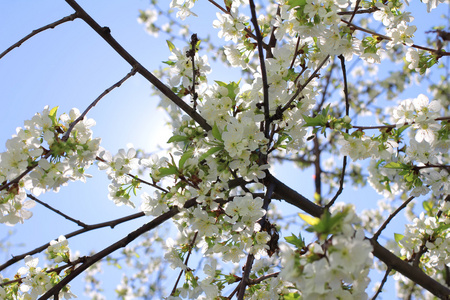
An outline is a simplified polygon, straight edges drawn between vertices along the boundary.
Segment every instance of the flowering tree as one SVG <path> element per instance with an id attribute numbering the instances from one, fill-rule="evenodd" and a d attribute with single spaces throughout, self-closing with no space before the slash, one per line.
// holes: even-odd
<path id="1" fill-rule="evenodd" d="M 449 121 L 450 93 L 447 44 L 450 32 L 436 23 L 420 29 L 421 34 L 428 34 L 428 44 L 415 44 L 413 38 L 416 31 L 407 1 L 329 0 L 280 0 L 257 5 L 253 0 L 198 1 L 172 0 L 169 11 L 162 10 L 154 0 L 149 10 L 140 12 L 139 20 L 151 35 L 165 34 L 171 55 L 160 70 L 151 73 L 114 39 L 108 27 L 102 27 L 75 0 L 65 0 L 74 10 L 73 14 L 36 30 L 0 54 L 0 59 L 42 31 L 76 19 L 84 21 L 129 64 L 131 71 L 104 92 L 82 112 L 76 108 L 61 114 L 56 107 L 46 107 L 27 121 L 6 143 L 6 151 L 0 154 L 0 220 L 4 227 L 26 222 L 32 215 L 32 208 L 37 202 L 80 226 L 81 230 L 62 234 L 59 238 L 21 255 L 15 255 L 0 266 L 0 271 L 24 260 L 25 267 L 18 268 L 15 278 L 1 278 L 0 299 L 73 299 L 69 283 L 83 273 L 90 285 L 87 291 L 92 299 L 101 299 L 95 275 L 102 260 L 116 260 L 111 254 L 121 250 L 133 274 L 124 276 L 116 291 L 121 299 L 156 296 L 171 299 L 368 299 L 371 269 L 377 268 L 385 272 L 371 299 L 379 296 L 388 277 L 396 279 L 398 296 L 419 299 L 450 299 L 449 212 L 450 208 Z M 112 154 L 101 146 L 101 138 L 94 138 L 91 127 L 96 123 L 86 116 L 103 97 L 138 73 L 152 84 L 170 118 L 171 136 L 167 137 L 170 147 L 165 154 L 157 156 L 132 148 Z M 50 190 L 57 191 L 73 181 L 89 181 L 87 170 L 94 163 L 110 178 L 108 197 L 117 205 L 136 206 L 138 193 L 141 200 L 137 213 L 104 223 L 89 225 L 53 208 L 37 197 Z M 69 249 L 69 239 L 101 227 L 113 226 L 138 218 L 142 219 L 142 226 L 96 253 L 76 257 Z M 302 187 L 289 187 L 274 175 L 274 163 L 295 163 L 301 169 L 313 169 L 315 194 L 311 200 L 302 195 Z M 205 38 L 190 30 L 187 21 L 194 17 L 197 5 L 209 5 L 218 11 L 214 25 L 221 40 Z M 347 184 L 362 188 L 367 182 L 383 197 L 378 209 L 364 209 L 364 203 L 351 204 L 341 195 Z M 233 81 L 209 81 L 210 59 L 240 71 L 241 76 Z M 410 222 L 382 245 L 378 238 L 403 211 Z M 421 80 L 420 91 L 410 99 L 400 98 L 405 88 L 417 79 Z M 422 0 L 419 7 L 422 13 L 436 9 L 444 0 Z M 294 219 L 277 209 L 280 200 L 287 202 L 296 213 Z M 167 265 L 179 271 L 178 280 L 163 281 Z M 171 221 L 178 233 L 169 238 L 164 226 Z M 373 125 L 358 125 L 358 121 L 368 114 Z M 383 60 L 401 67 L 383 71 Z M 148 263 L 136 254 L 142 250 L 151 259 Z M 41 252 L 46 254 L 47 266 L 36 257 Z M 190 258 L 196 255 L 200 262 L 195 266 Z M 176 26 L 183 30 L 179 36 L 173 33 Z M 159 18 L 167 18 L 168 24 L 160 25 Z M 355 62 L 364 67 L 350 70 Z M 154 252 L 160 246 L 164 253 Z"/>

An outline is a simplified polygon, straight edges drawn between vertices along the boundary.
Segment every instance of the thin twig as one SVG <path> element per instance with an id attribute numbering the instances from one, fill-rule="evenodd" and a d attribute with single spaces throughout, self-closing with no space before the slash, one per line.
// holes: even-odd
<path id="1" fill-rule="evenodd" d="M 375 6 L 368 9 L 364 9 L 356 11 L 345 11 L 337 12 L 337 15 L 345 15 L 362 14 L 371 13 L 376 11 L 380 9 L 376 8 Z"/>
<path id="2" fill-rule="evenodd" d="M 192 68 L 193 73 L 192 82 L 192 86 L 190 92 L 193 98 L 193 109 L 196 110 L 197 104 L 198 93 L 195 91 L 196 83 L 196 77 L 197 71 L 195 67 L 195 59 L 196 49 L 198 41 L 197 34 L 193 33 L 195 34 L 192 34 L 190 44 L 191 44 L 191 48 L 188 52 L 187 50 L 186 56 L 191 58 Z"/>
<path id="3" fill-rule="evenodd" d="M 319 65 L 315 70 L 311 76 L 306 80 L 306 82 L 299 87 L 296 92 L 286 104 L 281 108 L 280 112 L 282 113 L 287 110 L 295 99 L 306 86 L 315 78 L 322 67 L 330 57 L 330 55 L 327 55 L 326 57 Z"/>
<path id="4" fill-rule="evenodd" d="M 45 270 L 46 273 L 50 273 L 54 272 L 59 273 L 63 270 L 67 268 L 75 266 L 80 263 L 83 263 L 86 259 L 88 257 L 84 256 L 83 257 L 79 257 L 79 258 L 73 261 L 71 261 L 64 265 L 56 268 L 50 269 Z M 27 277 L 20 277 L 22 278 L 13 279 L 15 280 L 5 281 L 0 283 L 0 287 L 2 287 L 6 286 L 10 284 L 21 282 L 22 280 L 26 278 Z"/>
<path id="5" fill-rule="evenodd" d="M 387 226 L 392 219 L 403 209 L 416 197 L 412 196 L 411 196 L 398 207 L 386 220 L 374 235 L 372 238 L 373 240 L 377 240 L 381 233 Z"/>
<path id="6" fill-rule="evenodd" d="M 87 225 L 85 228 L 63 235 L 68 239 L 75 236 L 82 234 L 89 231 L 101 228 L 108 227 L 114 228 L 116 225 L 132 220 L 145 216 L 144 212 L 140 212 L 128 216 L 109 221 L 91 225 Z M 24 258 L 28 255 L 32 255 L 41 252 L 46 249 L 51 243 L 47 243 L 34 249 L 26 253 L 20 255 L 16 255 L 6 262 L 0 266 L 0 271 L 1 271 Z"/>
<path id="7" fill-rule="evenodd" d="M 355 5 L 355 9 L 354 9 L 352 14 L 349 20 L 350 24 L 352 22 L 353 18 L 354 18 L 357 11 L 359 7 L 360 1 L 362 0 L 357 0 Z"/>
<path id="8" fill-rule="evenodd" d="M 343 55 L 338 56 L 341 62 L 341 67 L 343 75 L 344 86 L 345 108 L 345 113 L 347 117 L 349 114 L 349 106 L 350 108 L 349 101 L 348 86 L 347 81 L 346 70 L 345 59 Z M 347 156 L 343 156 L 343 163 L 342 170 L 340 178 L 338 191 L 337 191 L 335 195 L 332 199 L 326 206 L 327 209 L 331 207 L 342 192 L 344 183 L 346 167 L 347 163 Z M 349 130 L 347 127 L 345 131 L 348 135 Z M 359 0 L 358 0 L 356 6 L 355 11 L 358 6 L 359 2 Z"/>
<path id="9" fill-rule="evenodd" d="M 381 34 L 375 32 L 371 30 L 363 28 L 350 22 L 343 19 L 340 20 L 345 23 L 351 28 L 368 33 L 369 34 L 377 36 L 385 40 L 387 40 L 391 41 L 392 39 L 391 37 Z M 410 47 L 434 53 L 440 56 L 450 56 L 450 52 L 443 52 L 443 51 L 430 48 L 414 44 L 410 46 Z"/>
<path id="10" fill-rule="evenodd" d="M 278 28 L 279 27 L 273 26 L 272 28 L 270 37 L 268 45 L 269 48 L 266 48 L 266 58 L 273 58 L 273 56 L 272 49 L 276 47 L 277 41 L 277 37 L 276 39 L 275 33 Z M 280 5 L 278 5 L 276 15 L 280 16 Z"/>
<path id="11" fill-rule="evenodd" d="M 187 256 L 184 262 L 184 265 L 188 266 L 187 265 L 188 262 L 197 237 L 198 233 L 198 231 L 196 231 L 192 240 L 189 247 L 189 251 Z M 178 284 L 184 271 L 185 270 L 181 270 L 177 279 L 175 283 L 171 293 L 170 296 L 172 296 L 175 294 L 177 287 Z"/>
<path id="12" fill-rule="evenodd" d="M 299 46 L 300 40 L 300 36 L 298 36 L 295 49 L 294 53 L 289 69 L 293 69 L 294 65 L 296 59 Z"/>
<path id="13" fill-rule="evenodd" d="M 62 139 L 64 142 L 68 139 L 70 134 L 73 129 L 80 121 L 84 119 L 87 114 L 103 97 L 109 93 L 114 89 L 119 87 L 128 79 L 136 74 L 137 71 L 134 67 L 128 74 L 119 81 L 107 89 L 94 100 L 84 111 L 77 119 L 70 123 L 69 127 L 67 131 L 64 135 Z"/>
<path id="14" fill-rule="evenodd" d="M 389 125 L 370 126 L 362 126 L 352 125 L 352 128 L 360 130 L 382 129 L 392 129 L 398 127 L 398 125 L 394 124 L 387 124 Z M 443 117 L 435 118 L 434 121 L 448 121 L 450 120 L 450 116 L 445 116 L 447 117 Z M 401 126 L 416 124 L 415 122 L 409 122 L 411 123 L 406 122 Z"/>
<path id="15" fill-rule="evenodd" d="M 270 123 L 271 121 L 269 107 L 269 87 L 267 79 L 267 73 L 265 64 L 265 60 L 262 43 L 263 42 L 257 19 L 255 5 L 253 0 L 249 1 L 251 13 L 251 21 L 253 25 L 255 31 L 258 51 L 261 73 L 263 89 L 263 100 L 265 121 L 264 130 L 264 134 L 266 138 L 269 138 L 270 130 Z"/>
<path id="16" fill-rule="evenodd" d="M 84 227 L 82 228 L 86 228 L 89 226 L 84 223 L 69 216 L 54 208 L 48 204 L 40 200 L 34 196 L 30 194 L 27 194 L 27 197 L 33 200 L 47 208 L 56 213 L 60 215 L 66 219 L 75 223 L 79 226 Z"/>
<path id="17" fill-rule="evenodd" d="M 157 185 L 158 184 L 151 183 L 140 178 L 136 175 L 135 175 L 128 173 L 126 174 L 130 177 L 131 177 L 136 180 L 140 182 L 148 185 L 158 189 L 163 192 L 168 193 L 169 193 L 169 191 Z"/>
<path id="18" fill-rule="evenodd" d="M 246 288 L 249 283 L 249 279 L 251 268 L 252 270 L 252 265 L 254 261 L 254 255 L 252 254 L 248 254 L 247 260 L 245 265 L 244 267 L 244 271 L 243 276 L 242 276 L 238 293 L 238 300 L 243 300 Z M 276 186 L 277 185 L 273 182 L 268 185 L 267 191 L 264 198 L 263 208 L 266 212 L 264 216 L 260 219 L 258 223 L 260 224 L 260 230 L 263 228 L 267 218 L 267 213 L 270 202 Z"/>
<path id="19" fill-rule="evenodd" d="M 260 277 L 256 279 L 249 279 L 249 281 L 248 285 L 251 285 L 258 284 L 263 281 L 270 278 L 275 277 L 279 277 L 277 276 L 281 273 L 279 272 L 275 272 L 273 273 L 267 274 Z"/>
<path id="20" fill-rule="evenodd" d="M 52 29 L 59 25 L 69 21 L 73 21 L 79 17 L 77 13 L 72 14 L 52 23 L 49 24 L 34 30 L 29 34 L 11 46 L 3 52 L 0 55 L 0 59 L 2 58 L 11 51 L 15 48 L 19 47 L 26 41 L 35 35 L 39 33 L 48 29 Z"/>
<path id="21" fill-rule="evenodd" d="M 377 291 L 374 296 L 373 296 L 371 300 L 375 300 L 382 291 L 383 286 L 384 286 L 387 281 L 388 276 L 392 269 L 392 268 L 388 266 L 384 276 L 381 282 L 379 287 L 378 287 Z"/>
<path id="22" fill-rule="evenodd" d="M 230 11 L 228 11 L 213 0 L 208 0 L 209 2 L 218 8 L 223 12 L 226 14 L 227 14 L 234 18 Z M 244 30 L 248 36 L 249 36 L 255 40 L 256 42 L 257 40 L 257 38 L 250 29 L 246 27 Z M 270 51 L 270 46 L 264 43 L 262 43 L 263 47 L 268 51 Z"/>
<path id="23" fill-rule="evenodd" d="M 148 185 L 160 190 L 161 191 L 167 193 L 169 193 L 169 191 L 161 187 L 154 183 L 151 183 L 138 177 L 137 175 L 134 175 L 130 173 L 127 173 L 126 175 L 140 182 Z M 98 156 L 96 156 L 96 160 L 103 162 L 108 164 L 109 162 L 102 158 Z"/>

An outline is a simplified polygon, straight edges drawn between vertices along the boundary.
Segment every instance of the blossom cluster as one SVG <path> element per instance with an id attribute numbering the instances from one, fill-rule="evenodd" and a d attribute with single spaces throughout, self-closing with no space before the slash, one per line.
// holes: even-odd
<path id="1" fill-rule="evenodd" d="M 108 198 L 114 202 L 117 206 L 126 205 L 130 206 L 134 208 L 135 204 L 129 199 L 131 198 L 130 194 L 131 190 L 135 193 L 138 183 L 131 177 L 130 172 L 138 167 L 138 160 L 136 157 L 136 151 L 133 147 L 125 151 L 124 149 L 120 149 L 116 155 L 112 156 L 110 152 L 102 149 L 99 154 L 100 160 L 97 167 L 101 170 L 105 170 L 111 182 L 108 187 L 109 193 Z"/>
<path id="2" fill-rule="evenodd" d="M 434 274 L 439 270 L 443 270 L 450 262 L 450 255 L 449 251 L 448 238 L 450 235 L 448 216 L 450 206 L 447 202 L 443 202 L 440 208 L 443 213 L 442 217 L 428 216 L 424 213 L 421 213 L 420 216 L 415 218 L 412 223 L 405 226 L 405 231 L 398 242 L 401 248 L 401 255 L 408 260 L 414 260 L 418 254 L 420 257 L 421 267 L 425 268 L 429 273 Z"/>
<path id="3" fill-rule="evenodd" d="M 329 222 L 335 218 L 334 226 L 340 230 L 329 237 L 332 232 L 321 232 L 322 236 L 318 241 L 307 245 L 299 238 L 287 240 L 296 246 L 295 250 L 284 243 L 281 254 L 283 268 L 281 272 L 282 279 L 292 283 L 302 299 L 367 299 L 368 297 L 365 291 L 369 283 L 368 273 L 373 264 L 372 247 L 369 241 L 365 239 L 364 232 L 360 229 L 354 230 L 352 226 L 361 222 L 356 215 L 353 207 L 340 205 L 340 208 L 336 208 L 330 219 L 322 218 L 319 222 Z"/>
<path id="4" fill-rule="evenodd" d="M 28 255 L 24 259 L 25 267 L 21 267 L 18 271 L 14 281 L 10 284 L 4 286 L 0 286 L 0 295 L 1 299 L 15 299 L 34 300 L 57 284 L 64 276 L 47 268 L 38 267 L 39 258 Z M 68 243 L 64 236 L 60 236 L 58 241 L 51 241 L 50 245 L 47 249 L 50 259 L 56 264 L 63 261 L 68 262 L 70 261 Z M 70 290 L 70 285 L 66 285 L 59 291 L 59 299 L 66 299 L 77 298 Z M 8 279 L 3 279 L 4 282 L 8 282 Z"/>
<path id="5" fill-rule="evenodd" d="M 69 114 L 62 114 L 57 117 L 57 107 L 50 109 L 46 106 L 41 113 L 37 113 L 31 120 L 25 121 L 23 128 L 17 128 L 16 134 L 6 142 L 6 151 L 0 154 L 0 180 L 2 184 L 0 188 L 0 222 L 9 225 L 13 225 L 31 217 L 32 213 L 26 209 L 30 208 L 34 205 L 34 201 L 27 201 L 27 189 L 36 195 L 49 190 L 58 192 L 61 186 L 66 185 L 69 180 L 73 181 L 78 180 L 84 181 L 91 176 L 85 173 L 85 169 L 93 163 L 97 155 L 100 142 L 100 138 L 92 138 L 92 132 L 90 128 L 96 123 L 91 119 L 78 120 L 68 136 L 67 132 L 71 124 L 80 117 L 79 109 L 72 109 Z"/>

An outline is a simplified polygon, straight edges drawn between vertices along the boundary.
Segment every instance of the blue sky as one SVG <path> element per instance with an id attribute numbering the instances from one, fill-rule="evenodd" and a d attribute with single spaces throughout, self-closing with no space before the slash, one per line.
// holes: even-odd
<path id="1" fill-rule="evenodd" d="M 119 56 L 94 32 L 82 20 L 75 20 L 39 34 L 0 60 L 0 151 L 5 151 L 4 142 L 14 134 L 16 127 L 22 126 L 25 119 L 29 119 L 47 105 L 51 107 L 59 106 L 59 112 L 68 112 L 73 106 L 83 110 L 100 94 L 130 71 L 131 67 Z M 163 144 L 171 135 L 162 126 L 165 120 L 164 113 L 156 108 L 159 99 L 152 97 L 149 83 L 138 74 L 106 96 L 87 116 L 96 120 L 97 124 L 93 129 L 95 137 L 102 137 L 102 145 L 113 153 L 131 143 L 136 147 L 145 149 L 149 152 L 158 151 L 157 144 Z M 119 1 L 115 0 L 88 0 L 78 2 L 100 25 L 110 27 L 112 35 L 137 59 L 150 70 L 156 69 L 170 55 L 164 36 L 157 38 L 149 36 L 137 21 L 138 9 L 147 9 L 148 1 L 140 0 Z M 96 176 L 85 184 L 79 182 L 71 183 L 56 194 L 51 192 L 41 195 L 40 199 L 86 223 L 92 224 L 124 216 L 136 211 L 126 207 L 116 207 L 107 197 L 107 177 L 94 166 L 87 172 Z M 0 1 L 0 51 L 4 50 L 34 29 L 55 21 L 74 12 L 64 1 L 45 0 L 35 1 Z M 36 214 L 24 224 L 11 228 L 17 232 L 11 238 L 12 243 L 26 243 L 26 247 L 15 247 L 11 254 L 19 254 L 34 248 L 65 233 L 79 229 L 75 225 L 37 205 L 32 211 Z M 129 231 L 140 226 L 144 220 L 138 220 L 111 230 L 107 229 L 87 235 L 90 241 L 95 239 L 97 245 L 87 241 L 83 237 L 70 240 L 71 249 L 83 251 L 86 255 L 90 249 L 101 249 L 122 237 Z M 302 191 L 305 196 L 312 198 L 313 189 L 311 174 L 301 174 L 298 169 L 290 167 L 277 168 L 277 175 L 289 185 Z M 376 206 L 376 200 L 381 198 L 368 189 L 356 194 L 350 186 L 341 197 L 357 202 L 362 198 L 370 206 Z M 208 32 L 215 37 L 217 31 L 210 25 L 215 16 L 214 9 L 203 12 L 207 18 L 196 21 L 195 30 L 201 38 Z M 120 279 L 120 273 L 109 275 L 105 288 L 109 299 L 114 298 L 112 291 Z M 213 74 L 214 79 L 225 81 L 234 80 L 232 71 L 222 69 Z M 76 295 L 83 299 L 81 279 L 76 279 L 72 284 Z M 0 240 L 7 231 L 3 228 L 0 232 Z M 300 185 L 305 179 L 309 184 Z M 403 227 L 395 231 L 403 233 Z M 424 18 L 430 17 L 424 12 Z"/>

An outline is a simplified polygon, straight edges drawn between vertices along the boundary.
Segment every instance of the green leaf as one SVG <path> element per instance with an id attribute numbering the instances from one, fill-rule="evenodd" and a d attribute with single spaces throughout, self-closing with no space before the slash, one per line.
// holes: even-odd
<path id="1" fill-rule="evenodd" d="M 295 246 L 299 249 L 301 249 L 306 246 L 305 245 L 304 239 L 302 237 L 300 233 L 298 237 L 296 235 L 292 234 L 291 236 L 285 237 L 286 242 L 287 242 Z"/>
<path id="2" fill-rule="evenodd" d="M 215 122 L 214 125 L 212 129 L 212 133 L 215 138 L 220 141 L 223 142 L 222 135 L 218 128 L 217 124 Z"/>
<path id="3" fill-rule="evenodd" d="M 171 41 L 167 40 L 166 41 L 167 43 L 170 51 L 173 52 L 173 49 L 175 49 L 175 47 L 173 43 Z"/>
<path id="4" fill-rule="evenodd" d="M 314 226 L 320 223 L 320 219 L 306 214 L 303 214 L 299 213 L 300 218 L 306 222 L 308 224 Z"/>
<path id="5" fill-rule="evenodd" d="M 298 292 L 290 292 L 292 293 L 284 294 L 282 299 L 285 300 L 297 300 L 301 299 L 301 297 Z"/>
<path id="6" fill-rule="evenodd" d="M 399 137 L 403 131 L 404 131 L 412 125 L 403 125 L 403 126 L 397 129 L 397 133 Z"/>
<path id="7" fill-rule="evenodd" d="M 306 0 L 289 0 L 285 3 L 287 4 L 291 7 L 290 8 L 301 6 L 307 5 L 306 4 Z"/>
<path id="8" fill-rule="evenodd" d="M 172 61 L 163 61 L 163 63 L 168 65 L 171 66 L 175 65 L 176 63 Z"/>
<path id="9" fill-rule="evenodd" d="M 192 148 L 184 152 L 179 161 L 179 169 L 183 169 L 184 165 L 187 160 L 187 159 L 191 158 L 194 151 L 194 149 Z"/>
<path id="10" fill-rule="evenodd" d="M 57 107 L 52 108 L 49 113 L 49 117 L 52 121 L 52 123 L 55 127 L 57 124 L 56 114 L 59 107 L 60 106 L 55 106 Z"/>
<path id="11" fill-rule="evenodd" d="M 217 146 L 210 148 L 207 152 L 203 153 L 199 158 L 199 162 L 203 161 L 205 159 L 215 153 L 223 149 L 223 146 Z"/>
<path id="12" fill-rule="evenodd" d="M 228 92 L 228 97 L 234 101 L 236 97 L 236 93 L 235 92 L 239 87 L 240 79 L 237 83 L 232 81 L 228 84 L 225 83 L 221 81 L 215 81 L 218 85 L 223 87 L 227 88 Z"/>
<path id="13" fill-rule="evenodd" d="M 409 166 L 401 163 L 395 162 L 391 162 L 389 163 L 384 166 L 385 168 L 396 169 L 403 169 L 401 170 L 409 169 Z"/>
<path id="14" fill-rule="evenodd" d="M 327 115 L 319 114 L 318 115 L 314 117 L 310 117 L 305 115 L 303 115 L 303 117 L 306 123 L 306 124 L 302 126 L 306 127 L 310 126 L 314 127 L 318 126 L 322 127 L 327 125 Z"/>
<path id="15" fill-rule="evenodd" d="M 443 224 L 441 225 L 435 229 L 435 231 L 437 234 L 441 234 L 444 231 L 450 228 L 450 224 Z"/>
<path id="16" fill-rule="evenodd" d="M 311 223 L 312 226 L 306 229 L 309 232 L 314 232 L 320 235 L 318 236 L 333 234 L 339 231 L 341 227 L 343 221 L 347 214 L 347 211 L 338 212 L 333 215 L 332 216 L 327 209 L 322 215 L 320 219 L 312 217 L 309 217 L 317 220 L 315 222 L 314 219 Z M 316 222 L 316 224 L 313 223 Z"/>
<path id="17" fill-rule="evenodd" d="M 404 235 L 398 233 L 394 233 L 394 238 L 397 243 L 399 243 L 404 237 Z"/>
<path id="18" fill-rule="evenodd" d="M 164 167 L 159 169 L 159 176 L 161 176 L 162 177 L 176 174 L 178 172 L 176 167 L 172 165 L 173 166 L 171 166 L 167 168 Z"/>
<path id="19" fill-rule="evenodd" d="M 431 213 L 433 208 L 433 205 L 431 201 L 424 201 L 422 204 L 423 208 L 428 212 Z"/>
<path id="20" fill-rule="evenodd" d="M 179 135 L 175 135 L 171 137 L 167 142 L 167 143 L 178 142 L 184 141 L 188 141 L 190 139 L 186 136 Z"/>

